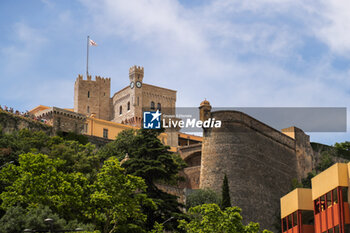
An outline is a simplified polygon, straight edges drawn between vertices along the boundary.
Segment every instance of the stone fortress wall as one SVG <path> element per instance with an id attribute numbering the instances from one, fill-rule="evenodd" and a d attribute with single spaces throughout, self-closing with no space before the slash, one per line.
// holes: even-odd
<path id="1" fill-rule="evenodd" d="M 281 130 L 282 132 L 295 140 L 295 152 L 297 164 L 297 171 L 298 177 L 296 177 L 300 180 L 303 178 L 307 177 L 307 175 L 315 166 L 313 159 L 314 161 L 315 154 L 311 146 L 310 141 L 310 136 L 304 133 L 301 129 L 294 127 L 290 127 Z"/>
<path id="2" fill-rule="evenodd" d="M 279 209 L 279 199 L 289 191 L 291 187 L 291 182 L 293 178 L 303 178 L 304 174 L 312 170 L 312 150 L 310 145 L 308 136 L 299 129 L 294 127 L 284 130 L 295 136 L 293 138 L 241 112 L 235 111 L 225 111 L 211 112 L 211 108 L 207 100 L 200 108 L 200 115 L 202 120 L 210 118 L 214 118 L 222 121 L 222 128 L 217 128 L 205 129 L 203 135 L 200 175 L 200 188 L 210 188 L 220 193 L 224 176 L 226 174 L 228 178 L 232 205 L 236 205 L 243 209 L 242 214 L 245 222 L 250 221 L 255 221 L 260 223 L 262 228 L 273 229 L 273 224 Z"/>
<path id="3" fill-rule="evenodd" d="M 47 124 L 42 123 L 36 120 L 34 120 L 28 117 L 19 116 L 5 111 L 0 109 L 0 130 L 4 133 L 14 133 L 12 132 L 18 131 L 22 129 L 27 129 L 33 131 L 42 131 L 49 135 L 54 135 L 54 131 L 53 127 Z"/>

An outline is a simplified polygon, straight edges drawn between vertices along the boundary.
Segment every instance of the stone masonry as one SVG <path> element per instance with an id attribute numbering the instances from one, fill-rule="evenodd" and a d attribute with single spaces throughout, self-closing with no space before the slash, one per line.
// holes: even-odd
<path id="1" fill-rule="evenodd" d="M 144 68 L 139 66 L 132 66 L 129 70 L 129 78 L 130 84 L 110 97 L 110 78 L 103 78 L 96 76 L 95 80 L 92 80 L 90 75 L 85 81 L 81 75 L 79 75 L 75 82 L 74 111 L 86 115 L 90 115 L 94 114 L 96 117 L 101 119 L 134 126 L 141 127 L 143 116 L 143 111 L 146 110 L 156 111 L 158 108 L 164 114 L 171 115 L 175 115 L 176 95 L 176 91 L 143 83 L 144 73 Z M 172 146 L 178 146 L 177 134 L 176 130 L 169 129 L 166 133 L 168 134 L 168 144 Z"/>
<path id="2" fill-rule="evenodd" d="M 95 80 L 92 80 L 90 74 L 87 78 L 87 80 L 83 80 L 83 76 L 79 75 L 75 82 L 74 93 L 74 112 L 80 113 L 86 115 L 95 114 L 97 118 L 105 120 L 110 120 L 112 112 L 111 106 L 110 91 L 110 78 L 102 78 L 96 75 Z"/>
<path id="3" fill-rule="evenodd" d="M 294 127 L 288 130 L 295 132 L 295 139 L 241 112 L 235 111 L 226 111 L 210 112 L 211 108 L 208 101 L 201 103 L 200 114 L 202 120 L 210 118 L 214 118 L 222 121 L 222 127 L 209 129 L 204 130 L 202 149 L 200 176 L 200 188 L 210 188 L 220 193 L 224 176 L 226 174 L 228 178 L 232 205 L 238 206 L 243 209 L 242 213 L 245 223 L 252 221 L 259 222 L 262 228 L 274 230 L 273 225 L 279 209 L 279 199 L 289 191 L 291 187 L 291 182 L 293 178 L 299 178 L 303 177 L 305 173 L 311 171 L 311 163 L 309 164 L 312 154 L 308 136 L 304 134 L 301 130 Z"/>
<path id="4" fill-rule="evenodd" d="M 57 107 L 53 107 L 39 112 L 35 114 L 35 117 L 42 119 L 45 119 L 46 123 L 47 124 L 52 126 L 53 128 L 54 133 L 56 133 L 60 131 L 65 132 L 73 132 L 77 134 L 83 134 L 85 130 L 84 127 L 85 129 L 86 116 L 82 114 L 63 109 Z"/>

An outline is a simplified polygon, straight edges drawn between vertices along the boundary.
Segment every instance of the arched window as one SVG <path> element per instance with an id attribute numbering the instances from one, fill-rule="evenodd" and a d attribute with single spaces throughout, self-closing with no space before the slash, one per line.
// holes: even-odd
<path id="1" fill-rule="evenodd" d="M 90 91 L 88 91 L 88 98 L 90 98 Z"/>
<path id="2" fill-rule="evenodd" d="M 120 115 L 122 115 L 122 106 L 120 106 Z"/>
<path id="3" fill-rule="evenodd" d="M 90 113 L 90 109 L 88 105 L 87 108 L 87 113 Z"/>
<path id="4" fill-rule="evenodd" d="M 159 102 L 157 105 L 157 108 L 160 112 L 161 110 L 161 104 Z"/>
<path id="5" fill-rule="evenodd" d="M 130 108 L 130 102 L 128 102 L 127 105 L 127 109 L 129 112 Z"/>
<path id="6" fill-rule="evenodd" d="M 154 110 L 155 108 L 155 104 L 152 100 L 151 105 L 151 110 Z"/>

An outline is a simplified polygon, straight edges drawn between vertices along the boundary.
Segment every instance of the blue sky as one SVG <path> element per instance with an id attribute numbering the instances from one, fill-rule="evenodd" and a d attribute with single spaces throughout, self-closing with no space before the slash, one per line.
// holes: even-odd
<path id="1" fill-rule="evenodd" d="M 128 84 L 128 68 L 134 64 L 146 67 L 144 82 L 177 90 L 178 94 L 177 106 L 184 107 L 197 106 L 206 97 L 214 107 L 350 107 L 350 14 L 350 2 L 343 0 L 336 1 L 260 0 L 243 1 L 237 0 L 190 1 L 186 0 L 83 0 L 79 1 L 67 0 L 54 1 L 46 0 L 13 0 L 0 2 L 0 81 L 0 104 L 10 106 L 22 110 L 30 109 L 40 104 L 61 107 L 73 107 L 73 83 L 78 74 L 85 74 L 86 58 L 86 36 L 90 35 L 99 45 L 90 49 L 90 74 L 112 77 L 112 94 Z M 349 140 L 349 133 L 311 133 L 311 140 L 331 144 L 335 142 Z"/>

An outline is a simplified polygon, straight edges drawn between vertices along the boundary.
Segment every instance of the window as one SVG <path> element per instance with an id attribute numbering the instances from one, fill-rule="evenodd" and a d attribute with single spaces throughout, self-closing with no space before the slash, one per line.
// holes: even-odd
<path id="1" fill-rule="evenodd" d="M 333 190 L 333 204 L 337 204 L 338 202 L 337 188 Z"/>
<path id="2" fill-rule="evenodd" d="M 284 218 L 283 217 L 282 222 L 283 231 L 287 231 L 287 229 L 286 218 Z"/>
<path id="3" fill-rule="evenodd" d="M 339 225 L 338 225 L 334 227 L 334 233 L 339 233 Z"/>
<path id="4" fill-rule="evenodd" d="M 90 109 L 88 105 L 87 108 L 87 113 L 90 113 Z"/>
<path id="5" fill-rule="evenodd" d="M 139 107 L 139 97 L 137 97 L 137 104 Z"/>
<path id="6" fill-rule="evenodd" d="M 321 202 L 320 200 L 320 205 L 321 209 L 320 210 L 321 212 L 325 210 L 326 205 L 325 200 L 325 195 L 322 195 L 320 198 Z"/>
<path id="7" fill-rule="evenodd" d="M 103 138 L 108 138 L 108 129 L 103 129 Z"/>
<path id="8" fill-rule="evenodd" d="M 293 227 L 292 224 L 292 215 L 290 215 L 287 217 L 288 221 L 288 229 L 291 229 Z"/>
<path id="9" fill-rule="evenodd" d="M 327 204 L 327 208 L 331 207 L 332 205 L 331 192 L 329 192 L 326 194 Z"/>
<path id="10" fill-rule="evenodd" d="M 159 102 L 157 105 L 157 108 L 160 112 L 161 110 L 161 104 Z"/>
<path id="11" fill-rule="evenodd" d="M 119 110 L 121 116 L 122 114 L 122 106 L 120 106 L 120 112 Z"/>
<path id="12" fill-rule="evenodd" d="M 90 98 L 90 91 L 88 91 L 88 98 Z"/>
<path id="13" fill-rule="evenodd" d="M 343 233 L 344 232 L 346 233 L 350 232 L 350 224 L 345 224 L 344 229 Z M 330 232 L 329 231 L 329 233 L 330 233 Z"/>
<path id="14" fill-rule="evenodd" d="M 155 109 L 155 104 L 152 100 L 151 104 L 151 108 L 150 106 L 151 110 L 153 110 Z"/>
<path id="15" fill-rule="evenodd" d="M 298 220 L 297 216 L 297 212 L 294 212 L 293 215 L 293 227 L 297 225 L 298 225 L 297 219 Z"/>
<path id="16" fill-rule="evenodd" d="M 129 112 L 130 108 L 130 102 L 128 102 L 127 105 L 127 109 Z"/>
<path id="17" fill-rule="evenodd" d="M 316 213 L 317 215 L 320 211 L 320 204 L 319 199 L 316 199 L 314 202 L 315 215 Z"/>
<path id="18" fill-rule="evenodd" d="M 302 221 L 302 225 L 314 225 L 314 218 L 313 211 L 310 211 L 302 210 L 302 215 L 301 217 Z"/>
<path id="19" fill-rule="evenodd" d="M 342 192 L 343 202 L 348 202 L 348 195 L 347 197 L 348 193 L 348 188 L 346 187 L 342 187 Z"/>

